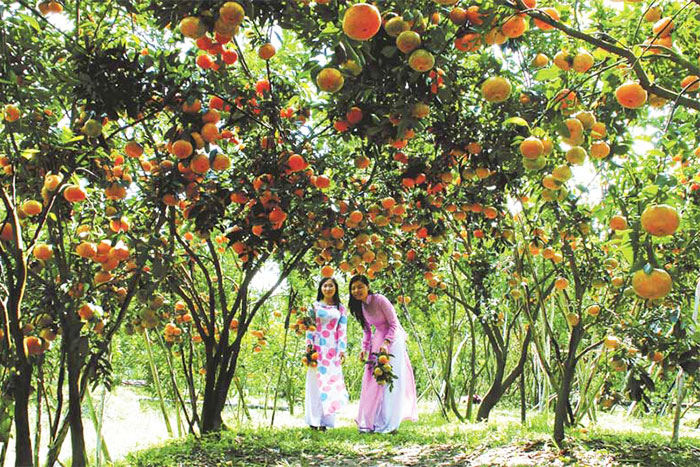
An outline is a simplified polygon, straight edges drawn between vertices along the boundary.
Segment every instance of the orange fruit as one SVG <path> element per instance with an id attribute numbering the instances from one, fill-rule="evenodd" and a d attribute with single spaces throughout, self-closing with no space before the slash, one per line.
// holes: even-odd
<path id="1" fill-rule="evenodd" d="M 477 33 L 467 33 L 455 39 L 454 45 L 458 50 L 468 52 L 478 50 L 481 45 L 481 35 Z"/>
<path id="2" fill-rule="evenodd" d="M 421 37 L 417 32 L 408 30 L 400 33 L 396 39 L 396 46 L 402 53 L 407 54 L 412 52 L 420 46 L 421 42 Z"/>
<path id="3" fill-rule="evenodd" d="M 202 116 L 202 122 L 205 123 L 216 123 L 220 121 L 220 113 L 215 109 L 210 109 L 203 115 Z"/>
<path id="4" fill-rule="evenodd" d="M 360 169 L 364 169 L 370 166 L 371 161 L 368 157 L 363 155 L 360 155 L 355 158 L 354 164 L 356 168 Z"/>
<path id="5" fill-rule="evenodd" d="M 331 277 L 335 273 L 334 268 L 328 265 L 326 265 L 321 269 L 321 273 L 322 277 L 326 278 Z"/>
<path id="6" fill-rule="evenodd" d="M 655 22 L 662 18 L 661 17 L 662 11 L 660 7 L 650 7 L 644 15 L 644 17 L 645 21 L 654 23 Z"/>
<path id="7" fill-rule="evenodd" d="M 80 257 L 85 258 L 93 258 L 97 253 L 97 244 L 90 242 L 83 242 L 76 246 L 76 252 Z"/>
<path id="8" fill-rule="evenodd" d="M 324 68 L 317 74 L 316 82 L 318 86 L 322 91 L 333 93 L 339 91 L 343 87 L 344 79 L 340 71 L 334 68 Z"/>
<path id="9" fill-rule="evenodd" d="M 488 45 L 501 45 L 505 43 L 508 39 L 502 32 L 500 28 L 494 27 L 484 34 L 484 42 Z"/>
<path id="10" fill-rule="evenodd" d="M 685 89 L 688 92 L 692 92 L 697 91 L 700 87 L 700 77 L 694 75 L 690 75 L 686 77 L 681 81 L 681 88 Z"/>
<path id="11" fill-rule="evenodd" d="M 574 57 L 572 66 L 575 72 L 584 73 L 592 67 L 594 63 L 594 58 L 589 52 L 585 51 L 579 51 Z"/>
<path id="12" fill-rule="evenodd" d="M 301 155 L 297 154 L 292 154 L 288 160 L 288 164 L 290 168 L 293 172 L 304 170 L 306 167 L 306 163 L 304 159 Z"/>
<path id="13" fill-rule="evenodd" d="M 618 349 L 620 347 L 621 343 L 620 339 L 617 337 L 612 335 L 608 335 L 604 340 L 604 345 L 607 349 L 612 350 Z"/>
<path id="14" fill-rule="evenodd" d="M 675 26 L 670 17 L 665 17 L 658 20 L 652 27 L 652 31 L 656 36 L 661 37 L 666 37 L 670 35 L 673 30 Z"/>
<path id="15" fill-rule="evenodd" d="M 140 157 L 143 153 L 143 147 L 138 143 L 134 141 L 129 141 L 125 146 L 124 151 L 127 156 L 134 158 Z"/>
<path id="16" fill-rule="evenodd" d="M 634 291 L 639 297 L 647 299 L 657 299 L 662 298 L 669 294 L 672 288 L 672 280 L 669 274 L 664 269 L 655 268 L 649 275 L 642 269 L 638 270 L 633 276 L 632 281 L 632 286 Z"/>
<path id="17" fill-rule="evenodd" d="M 67 185 L 63 193 L 64 198 L 69 202 L 74 203 L 83 201 L 86 199 L 87 195 L 83 188 L 78 185 Z"/>
<path id="18" fill-rule="evenodd" d="M 591 157 L 595 159 L 604 159 L 610 154 L 611 150 L 610 146 L 606 142 L 600 141 L 596 141 L 591 144 L 590 153 Z"/>
<path id="19" fill-rule="evenodd" d="M 582 125 L 583 125 L 584 129 L 588 130 L 592 129 L 593 125 L 596 123 L 596 119 L 593 113 L 589 111 L 580 111 L 575 114 L 574 117 L 581 121 Z"/>
<path id="20" fill-rule="evenodd" d="M 243 8 L 239 3 L 230 1 L 225 3 L 219 10 L 219 17 L 230 27 L 237 28 L 243 21 L 245 17 L 245 12 Z"/>
<path id="21" fill-rule="evenodd" d="M 381 16 L 379 10 L 373 5 L 366 3 L 359 3 L 353 5 L 347 9 L 343 18 L 342 28 L 345 34 L 352 39 L 362 41 L 371 39 L 380 29 L 382 22 Z"/>
<path id="22" fill-rule="evenodd" d="M 26 200 L 21 206 L 21 211 L 27 216 L 31 217 L 37 215 L 43 211 L 43 205 L 39 201 L 33 200 Z"/>
<path id="23" fill-rule="evenodd" d="M 549 59 L 545 54 L 539 53 L 533 58 L 533 59 L 531 63 L 533 66 L 539 68 L 547 66 L 549 63 Z"/>
<path id="24" fill-rule="evenodd" d="M 580 120 L 573 118 L 569 118 L 564 121 L 564 123 L 569 133 L 568 137 L 563 135 L 562 140 L 568 144 L 574 146 L 582 144 L 584 140 L 583 131 L 583 126 Z"/>
<path id="25" fill-rule="evenodd" d="M 21 114 L 18 107 L 14 105 L 9 104 L 5 106 L 4 111 L 4 119 L 8 122 L 13 122 L 19 119 L 19 118 Z"/>
<path id="26" fill-rule="evenodd" d="M 275 207 L 268 215 L 268 219 L 271 223 L 275 224 L 279 224 L 285 221 L 288 216 L 283 210 L 278 207 Z"/>
<path id="27" fill-rule="evenodd" d="M 194 99 L 190 101 L 188 98 L 182 105 L 182 110 L 183 112 L 192 114 L 197 113 L 201 110 L 202 107 L 201 102 L 199 99 Z"/>
<path id="28" fill-rule="evenodd" d="M 573 60 L 569 53 L 565 50 L 560 50 L 554 57 L 553 61 L 554 65 L 561 69 L 563 71 L 567 71 L 571 69 Z"/>
<path id="29" fill-rule="evenodd" d="M 37 355 L 43 353 L 44 349 L 42 344 L 42 340 L 38 337 L 34 336 L 28 336 L 24 338 L 23 343 L 25 352 L 27 356 Z"/>
<path id="30" fill-rule="evenodd" d="M 501 31 L 506 37 L 511 38 L 515 38 L 519 37 L 523 35 L 527 28 L 527 24 L 524 17 L 516 15 L 510 17 L 505 21 L 501 27 Z"/>
<path id="31" fill-rule="evenodd" d="M 643 229 L 654 236 L 661 236 L 672 235 L 677 230 L 680 223 L 680 217 L 677 212 L 672 206 L 662 204 L 660 205 L 654 205 L 646 207 L 641 217 L 641 224 Z"/>
<path id="32" fill-rule="evenodd" d="M 606 136 L 607 132 L 606 127 L 604 122 L 597 122 L 592 125 L 591 130 L 591 135 L 592 139 L 600 139 Z"/>
<path id="33" fill-rule="evenodd" d="M 544 153 L 544 146 L 542 142 L 538 137 L 530 136 L 522 141 L 519 148 L 521 155 L 527 159 L 536 159 Z"/>
<path id="34" fill-rule="evenodd" d="M 491 77 L 485 80 L 481 87 L 482 97 L 487 101 L 493 103 L 499 103 L 507 100 L 512 90 L 512 87 L 509 81 L 505 78 L 496 76 L 497 77 Z"/>
<path id="35" fill-rule="evenodd" d="M 615 92 L 615 96 L 619 104 L 626 108 L 632 109 L 636 109 L 644 105 L 647 99 L 647 91 L 643 89 L 639 83 L 628 81 L 617 88 Z"/>
<path id="36" fill-rule="evenodd" d="M 53 257 L 53 246 L 43 243 L 37 243 L 34 248 L 33 255 L 38 259 L 46 261 Z"/>
<path id="37" fill-rule="evenodd" d="M 272 44 L 268 43 L 265 44 L 259 47 L 257 52 L 259 57 L 264 60 L 268 60 L 272 58 L 276 53 L 276 49 Z"/>
<path id="38" fill-rule="evenodd" d="M 396 37 L 403 32 L 410 29 L 410 25 L 400 16 L 395 16 L 385 22 L 384 26 L 385 32 L 391 37 Z"/>
<path id="39" fill-rule="evenodd" d="M 569 284 L 569 282 L 566 278 L 560 277 L 555 280 L 555 288 L 559 290 L 563 290 L 567 288 Z"/>
<path id="40" fill-rule="evenodd" d="M 583 147 L 579 146 L 573 146 L 566 152 L 565 157 L 568 162 L 574 165 L 580 165 L 584 163 L 587 155 L 586 151 Z"/>
<path id="41" fill-rule="evenodd" d="M 210 164 L 209 159 L 205 154 L 199 154 L 194 157 L 190 163 L 190 169 L 197 174 L 203 174 L 207 172 L 210 168 Z"/>
<path id="42" fill-rule="evenodd" d="M 559 12 L 555 8 L 548 7 L 540 10 L 545 16 L 549 16 L 553 21 L 559 21 L 560 17 Z M 544 31 L 552 30 L 554 27 L 550 25 L 539 19 L 535 18 L 534 21 L 535 26 Z"/>
<path id="43" fill-rule="evenodd" d="M 126 197 L 126 188 L 116 182 L 111 183 L 105 190 L 105 195 L 106 199 L 111 200 L 118 200 L 122 199 Z"/>
<path id="44" fill-rule="evenodd" d="M 180 32 L 186 37 L 194 39 L 197 39 L 205 35 L 207 29 L 205 24 L 197 17 L 193 16 L 189 16 L 182 19 L 179 24 Z"/>
<path id="45" fill-rule="evenodd" d="M 171 149 L 172 154 L 176 156 L 179 159 L 183 159 L 188 157 L 192 154 L 193 150 L 193 146 L 189 141 L 183 140 L 177 140 L 172 144 Z"/>
<path id="46" fill-rule="evenodd" d="M 449 14 L 449 18 L 455 25 L 459 26 L 463 24 L 467 21 L 467 12 L 465 9 L 458 7 L 454 7 Z"/>
<path id="47" fill-rule="evenodd" d="M 352 125 L 356 125 L 362 120 L 363 116 L 362 110 L 358 107 L 355 106 L 350 108 L 346 114 L 346 120 Z"/>
<path id="48" fill-rule="evenodd" d="M 215 171 L 223 171 L 229 169 L 231 166 L 231 159 L 227 155 L 222 153 L 218 153 L 215 157 L 212 163 L 212 169 Z"/>
<path id="49" fill-rule="evenodd" d="M 628 228 L 628 224 L 626 218 L 620 215 L 614 215 L 610 220 L 609 225 L 612 230 L 624 230 Z"/>
<path id="50" fill-rule="evenodd" d="M 349 216 L 349 220 L 356 224 L 361 222 L 364 216 L 362 212 L 357 210 L 351 212 Z"/>
<path id="51" fill-rule="evenodd" d="M 220 133 L 218 127 L 213 123 L 205 123 L 201 130 L 201 134 L 204 140 L 211 143 L 217 141 L 220 137 Z"/>
<path id="52" fill-rule="evenodd" d="M 430 70 L 434 67 L 435 59 L 433 55 L 428 51 L 424 49 L 420 49 L 413 51 L 409 57 L 408 63 L 411 68 L 415 71 L 420 72 L 425 72 Z"/>

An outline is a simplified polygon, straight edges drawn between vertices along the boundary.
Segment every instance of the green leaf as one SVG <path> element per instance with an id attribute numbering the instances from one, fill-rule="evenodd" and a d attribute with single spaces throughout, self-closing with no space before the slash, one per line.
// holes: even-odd
<path id="1" fill-rule="evenodd" d="M 656 186 L 663 187 L 675 187 L 678 183 L 676 178 L 674 176 L 666 174 L 659 174 L 654 182 Z"/>
<path id="2" fill-rule="evenodd" d="M 559 121 L 556 125 L 556 129 L 559 134 L 563 137 L 565 138 L 569 138 L 571 136 L 568 128 L 563 121 Z"/>
<path id="3" fill-rule="evenodd" d="M 386 46 L 381 49 L 381 54 L 388 58 L 389 58 L 395 55 L 398 49 L 394 46 Z"/>
<path id="4" fill-rule="evenodd" d="M 37 153 L 41 152 L 37 149 L 27 148 L 29 149 L 24 149 L 21 154 L 21 156 L 28 160 L 32 159 Z"/>
<path id="5" fill-rule="evenodd" d="M 28 23 L 38 32 L 42 32 L 42 29 L 39 24 L 34 17 L 22 13 L 18 13 L 18 15 L 22 18 Z"/>
<path id="6" fill-rule="evenodd" d="M 620 245 L 620 250 L 624 258 L 628 264 L 633 264 L 634 260 L 634 253 L 632 245 L 629 234 L 625 234 L 623 238 L 623 242 L 621 246 Z"/>
<path id="7" fill-rule="evenodd" d="M 520 117 L 510 117 L 504 121 L 504 125 L 511 124 L 528 127 L 529 129 L 529 125 L 528 122 L 524 119 Z"/>
<path id="8" fill-rule="evenodd" d="M 549 81 L 555 79 L 559 77 L 559 69 L 555 67 L 549 67 L 551 68 L 540 69 L 534 76 L 534 80 L 539 81 Z"/>
<path id="9" fill-rule="evenodd" d="M 659 189 L 659 185 L 648 185 L 642 189 L 642 193 L 654 196 L 658 193 Z"/>

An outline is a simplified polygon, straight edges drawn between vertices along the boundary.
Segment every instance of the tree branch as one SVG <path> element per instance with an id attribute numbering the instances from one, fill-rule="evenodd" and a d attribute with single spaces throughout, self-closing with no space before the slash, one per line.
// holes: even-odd
<path id="1" fill-rule="evenodd" d="M 670 100 L 677 100 L 678 104 L 700 111 L 700 101 L 687 98 L 658 85 L 652 83 L 648 76 L 639 62 L 638 58 L 631 50 L 613 44 L 605 40 L 584 33 L 568 26 L 558 21 L 553 20 L 550 16 L 543 12 L 535 9 L 524 9 L 513 2 L 507 0 L 503 3 L 513 9 L 523 12 L 531 17 L 542 21 L 560 30 L 569 36 L 576 38 L 589 43 L 609 52 L 627 59 L 639 81 L 640 85 L 647 91 L 660 97 Z M 691 0 L 695 3 L 700 4 L 700 0 Z"/>

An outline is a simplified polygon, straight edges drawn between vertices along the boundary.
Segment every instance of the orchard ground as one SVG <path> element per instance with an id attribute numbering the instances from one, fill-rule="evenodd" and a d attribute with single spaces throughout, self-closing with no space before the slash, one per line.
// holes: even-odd
<path id="1" fill-rule="evenodd" d="M 250 409 L 251 420 L 246 419 L 238 426 L 236 404 L 226 409 L 225 418 L 232 430 L 218 438 L 212 437 L 197 441 L 190 438 L 170 440 L 157 402 L 143 389 L 119 385 L 105 397 L 103 432 L 111 459 L 119 466 L 142 465 L 333 465 L 425 465 L 429 463 L 440 465 L 672 465 L 684 466 L 700 465 L 700 410 L 691 410 L 682 420 L 680 446 L 671 447 L 669 443 L 671 429 L 670 418 L 626 417 L 624 407 L 609 413 L 601 413 L 596 427 L 571 429 L 571 450 L 561 452 L 552 444 L 550 435 L 551 417 L 532 411 L 524 428 L 520 423 L 518 410 L 497 410 L 489 423 L 460 423 L 453 417 L 446 423 L 432 403 L 419 404 L 420 418 L 418 423 L 405 422 L 397 435 L 357 435 L 353 420 L 358 405 L 353 402 L 338 415 L 336 429 L 323 433 L 311 432 L 304 424 L 302 404 L 297 406 L 292 416 L 284 403 L 279 404 L 273 429 L 269 429 L 272 410 Z M 85 427 L 86 443 L 93 461 L 96 445 L 95 427 L 88 422 Z M 60 461 L 70 466 L 70 450 L 64 449 Z M 11 443 L 8 452 L 8 466 L 14 463 L 14 447 Z M 101 400 L 101 391 L 92 395 L 98 411 Z M 260 406 L 262 401 L 248 400 L 250 406 Z"/>

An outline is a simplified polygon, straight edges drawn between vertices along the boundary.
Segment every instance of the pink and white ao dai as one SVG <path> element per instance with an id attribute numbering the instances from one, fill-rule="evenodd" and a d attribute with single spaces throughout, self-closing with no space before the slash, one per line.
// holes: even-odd
<path id="1" fill-rule="evenodd" d="M 373 376 L 371 368 L 367 365 L 363 376 L 358 415 L 356 421 L 360 431 L 367 432 L 387 433 L 397 430 L 403 420 L 417 421 L 416 391 L 414 377 L 406 346 L 406 333 L 399 322 L 394 308 L 389 300 L 381 294 L 370 294 L 362 306 L 363 314 L 369 326 L 374 327 L 374 331 L 365 328 L 362 349 L 369 358 L 374 358 L 371 353 L 378 352 L 385 340 L 391 341 L 387 351 L 394 356 L 390 358 L 390 364 L 396 376 L 392 389 L 387 385 L 379 385 Z"/>
<path id="2" fill-rule="evenodd" d="M 322 302 L 314 302 L 311 316 L 315 316 L 316 331 L 306 333 L 306 341 L 307 345 L 311 344 L 319 355 L 317 368 L 309 367 L 306 377 L 305 410 L 305 421 L 310 426 L 321 427 L 333 427 L 335 423 L 335 415 L 348 401 L 348 395 L 342 371 L 341 354 L 345 354 L 347 345 L 347 314 L 343 305 L 329 305 Z"/>

